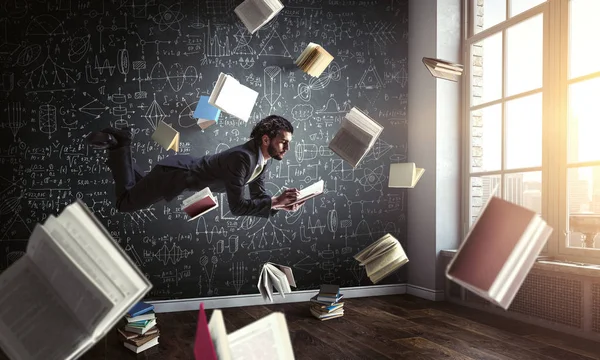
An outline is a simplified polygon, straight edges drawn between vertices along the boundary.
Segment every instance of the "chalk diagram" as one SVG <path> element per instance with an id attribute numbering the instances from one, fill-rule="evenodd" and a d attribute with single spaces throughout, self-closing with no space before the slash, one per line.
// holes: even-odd
<path id="1" fill-rule="evenodd" d="M 372 170 L 366 167 L 364 170 L 365 175 L 359 179 L 359 183 L 363 188 L 365 192 L 376 191 L 382 191 L 383 187 L 383 184 L 386 179 L 385 175 L 383 173 L 383 165 L 381 165 L 376 168 Z"/>
<path id="2" fill-rule="evenodd" d="M 8 102 L 5 111 L 6 113 L 4 117 L 6 119 L 6 123 L 13 135 L 13 138 L 16 143 L 17 139 L 17 135 L 20 129 L 24 127 L 27 123 L 27 121 L 22 114 L 25 112 L 25 108 L 21 106 L 21 102 Z"/>
<path id="3" fill-rule="evenodd" d="M 180 33 L 181 27 L 181 21 L 183 20 L 184 16 L 181 11 L 181 3 L 176 3 L 168 6 L 163 4 L 159 4 L 159 13 L 153 17 L 154 22 L 159 26 L 159 30 L 163 32 L 167 30 L 172 30 L 176 31 Z"/>
<path id="4" fill-rule="evenodd" d="M 304 83 L 298 83 L 298 94 L 294 96 L 294 99 L 299 98 L 306 102 L 310 101 L 313 91 L 321 90 L 328 86 L 331 81 L 339 81 L 341 78 L 341 70 L 345 69 L 347 65 L 340 67 L 334 60 L 320 77 L 316 78 L 311 77 L 308 84 Z"/>

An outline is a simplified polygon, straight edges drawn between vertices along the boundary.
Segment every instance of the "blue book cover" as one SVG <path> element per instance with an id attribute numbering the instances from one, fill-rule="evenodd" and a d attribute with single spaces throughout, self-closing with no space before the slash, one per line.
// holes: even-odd
<path id="1" fill-rule="evenodd" d="M 208 103 L 209 96 L 201 96 L 199 100 L 196 108 L 193 115 L 194 118 L 199 119 L 211 120 L 217 122 L 221 112 L 221 110 L 213 106 Z"/>
<path id="2" fill-rule="evenodd" d="M 127 313 L 128 316 L 133 317 L 143 314 L 144 314 L 155 309 L 153 305 L 142 302 L 139 302 L 131 308 Z"/>

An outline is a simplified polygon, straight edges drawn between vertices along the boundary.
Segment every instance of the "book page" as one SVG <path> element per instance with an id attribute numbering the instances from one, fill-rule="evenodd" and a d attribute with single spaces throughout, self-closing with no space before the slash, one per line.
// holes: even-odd
<path id="1" fill-rule="evenodd" d="M 47 232 L 43 226 L 38 224 L 30 237 L 27 249 L 27 254 L 49 283 L 88 333 L 92 333 L 97 325 L 113 306 L 113 302 L 95 285 L 95 281 L 88 277 L 80 267 L 67 255 Z"/>
<path id="2" fill-rule="evenodd" d="M 284 297 L 285 297 L 285 289 L 283 283 L 282 285 L 282 281 L 283 279 L 281 277 L 285 278 L 285 274 L 284 274 L 279 270 L 268 264 L 267 263 L 264 267 L 267 271 L 267 273 L 270 279 L 270 281 L 278 292 L 278 293 Z"/>
<path id="3" fill-rule="evenodd" d="M 367 274 L 372 274 L 377 272 L 384 268 L 395 261 L 399 259 L 403 259 L 406 257 L 404 253 L 400 247 L 396 246 L 389 251 L 379 256 L 374 260 L 366 264 L 365 267 Z"/>
<path id="4" fill-rule="evenodd" d="M 64 304 L 58 295 L 40 274 L 29 257 L 25 255 L 14 263 L 0 275 L 0 345 L 11 359 L 34 360 L 63 360 L 68 358 L 88 336 L 85 329 Z"/>
<path id="5" fill-rule="evenodd" d="M 222 311 L 216 308 L 212 313 L 208 326 L 210 334 L 211 339 L 219 360 L 226 360 L 233 359 L 230 349 L 229 341 L 222 313 Z"/>
<path id="6" fill-rule="evenodd" d="M 383 127 L 359 109 L 355 107 L 346 115 L 346 119 L 347 119 L 355 124 L 362 130 L 369 134 L 372 137 L 377 137 L 383 128 Z"/>
<path id="7" fill-rule="evenodd" d="M 295 281 L 291 267 L 281 265 L 277 264 L 273 264 L 273 265 L 278 267 L 286 276 L 287 279 L 290 286 L 296 287 L 296 285 Z"/>
<path id="8" fill-rule="evenodd" d="M 124 298 L 123 294 L 104 272 L 95 262 L 92 254 L 87 253 L 73 237 L 66 230 L 61 224 L 56 217 L 50 215 L 43 225 L 44 229 L 49 233 L 58 245 L 85 273 L 106 296 L 115 304 Z"/>
<path id="9" fill-rule="evenodd" d="M 125 253 L 117 248 L 117 244 L 104 229 L 97 224 L 92 214 L 80 205 L 72 204 L 64 209 L 58 218 L 60 222 L 71 235 L 82 249 L 88 253 L 93 254 L 96 264 L 122 293 L 124 297 L 123 301 L 115 305 L 111 311 L 98 326 L 97 332 L 103 332 L 121 316 L 151 288 L 150 284 L 136 268 L 132 261 L 126 257 Z"/>
<path id="10" fill-rule="evenodd" d="M 368 150 L 368 145 L 362 142 L 349 131 L 342 127 L 336 134 L 329 144 L 329 148 L 336 153 L 336 154 L 349 163 L 354 167 L 357 165 L 364 156 Z"/>
<path id="11" fill-rule="evenodd" d="M 369 274 L 371 281 L 375 284 L 381 280 L 397 270 L 403 265 L 408 262 L 408 258 L 398 258 L 389 263 L 384 267 L 374 273 Z"/>
<path id="12" fill-rule="evenodd" d="M 232 357 L 233 359 L 256 360 L 293 360 L 295 359 L 293 350 L 285 317 L 283 313 L 276 312 L 262 318 L 228 335 Z"/>

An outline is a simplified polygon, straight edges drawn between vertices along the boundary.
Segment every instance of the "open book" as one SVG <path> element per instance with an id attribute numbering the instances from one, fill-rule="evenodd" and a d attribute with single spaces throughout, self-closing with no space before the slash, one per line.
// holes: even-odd
<path id="1" fill-rule="evenodd" d="M 208 101 L 209 104 L 216 107 L 221 110 L 246 122 L 248 121 L 258 96 L 258 92 L 246 86 L 241 84 L 233 77 L 224 73 L 220 73 L 217 81 Z"/>
<path id="2" fill-rule="evenodd" d="M 273 301 L 273 294 L 272 290 L 274 286 L 279 294 L 285 297 L 285 293 L 291 293 L 291 286 L 296 287 L 294 276 L 291 268 L 289 267 L 267 262 L 262 268 L 259 277 L 257 285 L 260 293 L 263 297 L 263 299 Z"/>
<path id="3" fill-rule="evenodd" d="M 218 208 L 218 204 L 217 199 L 212 193 L 210 189 L 208 187 L 187 198 L 182 202 L 182 210 L 190 217 L 187 221 L 191 221 L 197 218 L 214 209 Z"/>
<path id="4" fill-rule="evenodd" d="M 426 169 L 420 168 L 416 168 L 415 163 L 392 163 L 390 169 L 388 187 L 393 188 L 414 188 L 417 183 L 423 174 Z"/>
<path id="5" fill-rule="evenodd" d="M 193 117 L 197 119 L 197 123 L 199 127 L 203 130 L 214 124 L 218 122 L 221 110 L 213 106 L 208 103 L 210 97 L 201 95 L 193 115 Z"/>
<path id="6" fill-rule="evenodd" d="M 234 9 L 235 14 L 239 17 L 243 24 L 244 24 L 251 34 L 253 34 L 275 17 L 284 7 L 280 1 L 276 0 L 245 0 Z"/>
<path id="7" fill-rule="evenodd" d="M 164 148 L 167 150 L 173 149 L 177 153 L 179 149 L 179 139 L 180 135 L 178 131 L 172 128 L 172 126 L 168 124 L 161 120 L 158 125 L 155 131 L 151 137 Z"/>
<path id="8" fill-rule="evenodd" d="M 375 284 L 405 264 L 409 261 L 399 241 L 390 234 L 386 234 L 375 242 L 354 256 L 354 257 L 360 264 L 360 266 L 364 266 L 368 276 L 374 284 Z"/>
<path id="9" fill-rule="evenodd" d="M 196 360 L 225 360 L 240 359 L 273 360 L 291 360 L 295 359 L 285 315 L 280 312 L 274 312 L 232 333 L 227 334 L 222 311 L 218 309 L 213 310 L 209 323 L 207 325 L 202 303 L 199 315 L 194 350 Z"/>
<path id="10" fill-rule="evenodd" d="M 324 48 L 317 44 L 311 42 L 296 60 L 295 63 L 301 70 L 314 77 L 319 77 L 329 64 L 333 61 L 334 57 L 325 50 Z"/>
<path id="11" fill-rule="evenodd" d="M 447 278 L 506 310 L 509 306 L 553 230 L 536 212 L 494 196 L 491 196 L 446 269 Z"/>
<path id="12" fill-rule="evenodd" d="M 329 144 L 329 148 L 353 167 L 356 167 L 362 160 L 373 146 L 384 128 L 381 125 L 358 109 L 357 107 L 353 107 L 349 112 L 342 120 L 341 127 Z"/>
<path id="13" fill-rule="evenodd" d="M 449 62 L 444 60 L 431 58 L 423 57 L 422 61 L 430 72 L 434 77 L 452 81 L 457 82 L 463 71 L 463 65 Z"/>
<path id="14" fill-rule="evenodd" d="M 301 190 L 300 189 L 300 194 L 296 201 L 293 203 L 284 206 L 289 206 L 305 201 L 309 199 L 317 196 L 323 193 L 324 189 L 324 182 L 325 181 L 321 180 L 317 182 Z"/>
<path id="15" fill-rule="evenodd" d="M 78 200 L 63 209 L 59 216 L 50 215 L 43 224 L 36 225 L 29 239 L 26 254 L 0 274 L 0 345 L 10 359 L 29 360 L 77 359 L 107 334 L 135 303 L 141 300 L 152 287 L 150 283 L 90 211 L 84 203 Z"/>

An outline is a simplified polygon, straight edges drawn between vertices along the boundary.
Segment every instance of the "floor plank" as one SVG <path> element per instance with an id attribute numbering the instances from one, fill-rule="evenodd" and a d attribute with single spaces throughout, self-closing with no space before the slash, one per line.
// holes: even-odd
<path id="1" fill-rule="evenodd" d="M 310 314 L 310 303 L 270 304 L 247 307 L 222 309 L 227 331 L 230 333 L 276 311 L 284 313 L 296 359 L 375 359 L 400 359 L 423 360 L 445 359 L 480 360 L 600 360 L 600 343 L 480 311 L 444 302 L 434 302 L 408 295 L 344 299 L 344 317 L 321 322 Z M 198 311 L 157 314 L 158 324 L 161 332 L 158 346 L 137 355 L 125 348 L 120 340 L 116 329 L 112 330 L 80 359 L 87 360 L 137 359 L 156 360 L 182 360 L 193 359 L 193 344 L 195 335 Z M 209 320 L 213 310 L 206 310 L 206 315 Z M 7 360 L 6 356 L 0 352 L 0 360 Z"/>

